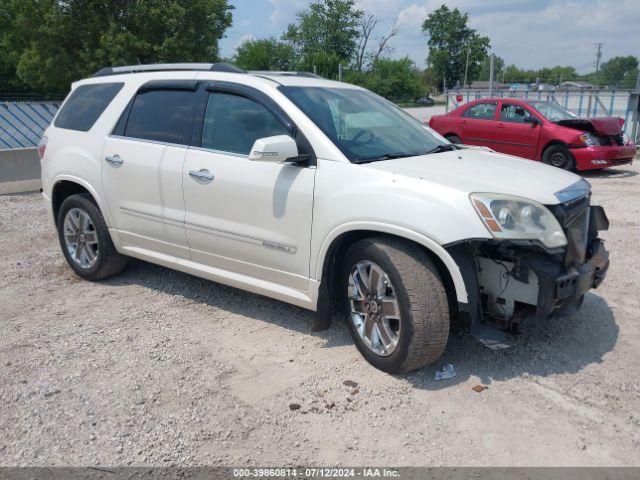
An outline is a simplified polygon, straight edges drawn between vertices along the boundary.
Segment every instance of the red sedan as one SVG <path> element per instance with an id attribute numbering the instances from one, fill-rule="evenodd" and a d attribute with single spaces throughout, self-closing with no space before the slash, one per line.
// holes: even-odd
<path id="1" fill-rule="evenodd" d="M 543 101 L 493 98 L 472 101 L 444 115 L 432 116 L 428 125 L 453 143 L 487 146 L 496 151 L 544 162 L 557 167 L 569 170 L 584 170 L 602 168 L 631 163 L 637 149 L 622 132 L 624 120 L 612 117 L 584 119 L 554 103 Z"/>

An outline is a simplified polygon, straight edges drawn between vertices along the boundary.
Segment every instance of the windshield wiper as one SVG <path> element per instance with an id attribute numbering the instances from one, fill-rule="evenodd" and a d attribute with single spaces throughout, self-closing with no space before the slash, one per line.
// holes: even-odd
<path id="1" fill-rule="evenodd" d="M 453 144 L 440 144 L 434 148 L 425 152 L 424 154 L 434 154 L 448 151 L 457 150 L 460 148 Z"/>
<path id="2" fill-rule="evenodd" d="M 364 158 L 358 159 L 353 162 L 355 163 L 366 163 L 371 162 L 388 160 L 408 157 L 420 155 L 415 153 L 409 152 L 397 152 L 395 153 L 386 153 L 386 154 L 374 157 Z"/>

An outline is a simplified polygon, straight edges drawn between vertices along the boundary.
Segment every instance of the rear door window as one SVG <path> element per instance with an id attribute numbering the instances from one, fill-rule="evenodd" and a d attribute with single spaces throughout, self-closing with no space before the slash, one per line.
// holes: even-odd
<path id="1" fill-rule="evenodd" d="M 79 86 L 72 92 L 54 121 L 55 127 L 85 132 L 91 129 L 95 123 L 117 94 L 123 88 L 124 83 L 99 83 Z"/>
<path id="2" fill-rule="evenodd" d="M 472 119 L 490 120 L 494 120 L 497 107 L 497 103 L 480 103 L 470 107 L 464 112 L 463 116 Z"/>
<path id="3" fill-rule="evenodd" d="M 133 101 L 124 132 L 124 136 L 134 138 L 184 145 L 188 145 L 190 141 L 193 121 L 195 112 L 195 104 L 196 92 L 191 90 L 171 89 L 158 89 L 139 92 Z"/>
<path id="4" fill-rule="evenodd" d="M 248 155 L 255 141 L 261 138 L 280 135 L 285 135 L 289 133 L 286 127 L 263 105 L 249 98 L 236 94 L 217 91 L 209 95 L 202 136 L 202 147 L 223 152 Z"/>

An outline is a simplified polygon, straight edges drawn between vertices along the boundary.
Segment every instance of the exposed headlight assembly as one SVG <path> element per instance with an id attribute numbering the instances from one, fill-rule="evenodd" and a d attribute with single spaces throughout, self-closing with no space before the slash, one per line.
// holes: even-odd
<path id="1" fill-rule="evenodd" d="M 548 209 L 535 201 L 515 196 L 487 193 L 475 193 L 470 195 L 471 202 L 487 228 L 496 239 L 527 240 L 538 241 L 549 249 L 564 247 L 567 243 L 567 239 L 558 221 Z"/>
<path id="2" fill-rule="evenodd" d="M 600 142 L 597 136 L 591 133 L 586 132 L 580 135 L 580 137 L 581 142 L 582 142 L 587 146 L 596 146 L 600 145 Z"/>

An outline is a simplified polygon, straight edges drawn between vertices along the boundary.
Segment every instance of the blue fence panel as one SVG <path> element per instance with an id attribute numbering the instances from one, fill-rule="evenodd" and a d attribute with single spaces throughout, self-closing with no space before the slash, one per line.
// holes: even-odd
<path id="1" fill-rule="evenodd" d="M 48 127 L 60 106 L 60 102 L 30 102 L 23 101 L 19 102 L 0 102 L 0 149 L 20 148 L 37 146 L 39 141 L 43 134 L 44 130 Z"/>

